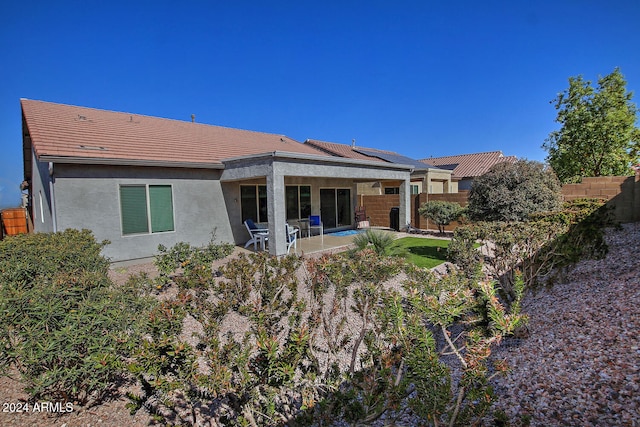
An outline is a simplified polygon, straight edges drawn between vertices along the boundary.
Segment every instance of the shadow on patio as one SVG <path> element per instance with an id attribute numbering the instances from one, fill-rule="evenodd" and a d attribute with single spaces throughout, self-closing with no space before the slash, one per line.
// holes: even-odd
<path id="1" fill-rule="evenodd" d="M 309 237 L 298 237 L 297 242 L 297 248 L 291 248 L 291 254 L 295 253 L 299 255 L 306 254 L 310 254 L 324 252 L 339 252 L 349 248 L 356 234 L 346 235 L 332 235 L 335 233 L 327 233 L 322 236 L 316 235 Z M 246 249 L 247 252 L 253 252 L 253 246 Z"/>

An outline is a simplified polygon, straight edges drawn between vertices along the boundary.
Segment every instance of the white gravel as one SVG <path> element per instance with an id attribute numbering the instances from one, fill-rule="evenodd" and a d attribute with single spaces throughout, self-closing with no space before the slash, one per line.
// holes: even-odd
<path id="1" fill-rule="evenodd" d="M 493 355 L 498 358 L 506 359 L 513 370 L 507 377 L 495 381 L 496 392 L 499 397 L 493 408 L 504 410 L 513 425 L 519 425 L 528 418 L 531 426 L 640 426 L 640 223 L 623 225 L 623 230 L 607 230 L 607 242 L 610 248 L 608 256 L 602 260 L 582 261 L 570 273 L 567 281 L 539 291 L 526 297 L 522 308 L 530 317 L 530 337 L 521 340 L 509 339 Z"/>

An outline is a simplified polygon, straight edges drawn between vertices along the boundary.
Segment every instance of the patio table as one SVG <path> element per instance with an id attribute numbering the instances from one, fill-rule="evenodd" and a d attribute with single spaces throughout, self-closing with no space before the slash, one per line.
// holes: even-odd
<path id="1" fill-rule="evenodd" d="M 267 231 L 261 232 L 263 231 L 260 232 L 255 232 L 254 234 L 258 240 L 259 241 L 261 250 L 264 251 L 266 250 L 266 241 L 268 240 L 269 232 Z"/>

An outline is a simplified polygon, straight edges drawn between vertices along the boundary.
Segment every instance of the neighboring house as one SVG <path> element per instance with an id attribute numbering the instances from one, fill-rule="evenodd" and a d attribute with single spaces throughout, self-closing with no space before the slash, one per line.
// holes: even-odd
<path id="1" fill-rule="evenodd" d="M 269 250 L 272 255 L 286 254 L 285 223 L 321 214 L 325 229 L 352 228 L 356 203 L 356 183 L 368 180 L 399 183 L 401 190 L 400 217 L 405 223 L 410 221 L 410 173 L 413 167 L 368 159 L 338 158 L 282 135 L 242 130 L 175 120 L 22 99 L 24 171 L 29 193 L 29 208 L 36 232 L 54 232 L 70 228 L 91 229 L 98 241 L 110 240 L 103 253 L 114 262 L 150 257 L 156 254 L 159 243 L 168 247 L 182 241 L 198 246 L 206 245 L 214 231 L 216 241 L 244 243 L 249 237 L 242 221 L 250 218 L 257 222 L 268 223 L 270 233 Z"/>
<path id="2" fill-rule="evenodd" d="M 457 155 L 441 157 L 431 157 L 419 160 L 421 162 L 441 168 L 453 171 L 453 181 L 458 184 L 455 192 L 470 189 L 474 178 L 482 175 L 496 164 L 504 162 L 509 162 L 513 163 L 517 160 L 517 156 L 504 156 L 501 151 L 488 152 Z"/>
<path id="3" fill-rule="evenodd" d="M 377 162 L 408 165 L 413 167 L 411 174 L 411 194 L 418 194 L 422 193 L 437 194 L 452 192 L 455 187 L 452 182 L 452 171 L 438 167 L 389 151 L 344 144 L 307 139 L 304 143 L 332 155 L 345 158 L 377 161 Z M 376 181 L 358 184 L 358 194 L 370 195 L 383 194 L 399 194 L 399 184 L 390 181 L 382 182 Z"/>

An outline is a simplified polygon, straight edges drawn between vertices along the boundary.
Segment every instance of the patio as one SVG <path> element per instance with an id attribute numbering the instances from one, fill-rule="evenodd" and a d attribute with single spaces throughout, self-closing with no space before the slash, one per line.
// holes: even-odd
<path id="1" fill-rule="evenodd" d="M 353 239 L 357 234 L 345 235 L 336 235 L 336 233 L 327 233 L 322 236 L 318 235 L 314 235 L 310 237 L 300 237 L 298 234 L 297 243 L 297 247 L 295 253 L 299 255 L 306 254 L 305 255 L 323 252 L 339 252 L 347 249 L 352 245 Z M 382 230 L 393 233 L 396 238 L 407 237 L 429 238 L 436 239 L 448 239 L 450 237 L 439 236 L 429 233 L 415 233 L 397 232 L 385 227 L 372 227 L 372 229 Z M 247 252 L 253 252 L 253 245 L 248 248 L 243 250 Z M 294 253 L 293 246 L 290 253 Z M 258 244 L 258 251 L 260 251 L 260 247 Z M 238 247 L 242 248 L 243 244 Z M 356 231 L 354 230 L 346 230 L 349 231 Z"/>
<path id="2" fill-rule="evenodd" d="M 342 236 L 331 233 L 327 233 L 322 236 L 318 235 L 314 235 L 310 237 L 300 237 L 298 234 L 297 243 L 297 247 L 292 247 L 290 254 L 294 254 L 294 248 L 297 255 L 310 254 L 327 251 L 336 252 L 347 249 L 351 244 L 356 234 Z M 248 252 L 253 252 L 253 246 L 249 246 L 246 250 Z M 258 252 L 260 249 L 260 245 L 258 245 Z"/>

